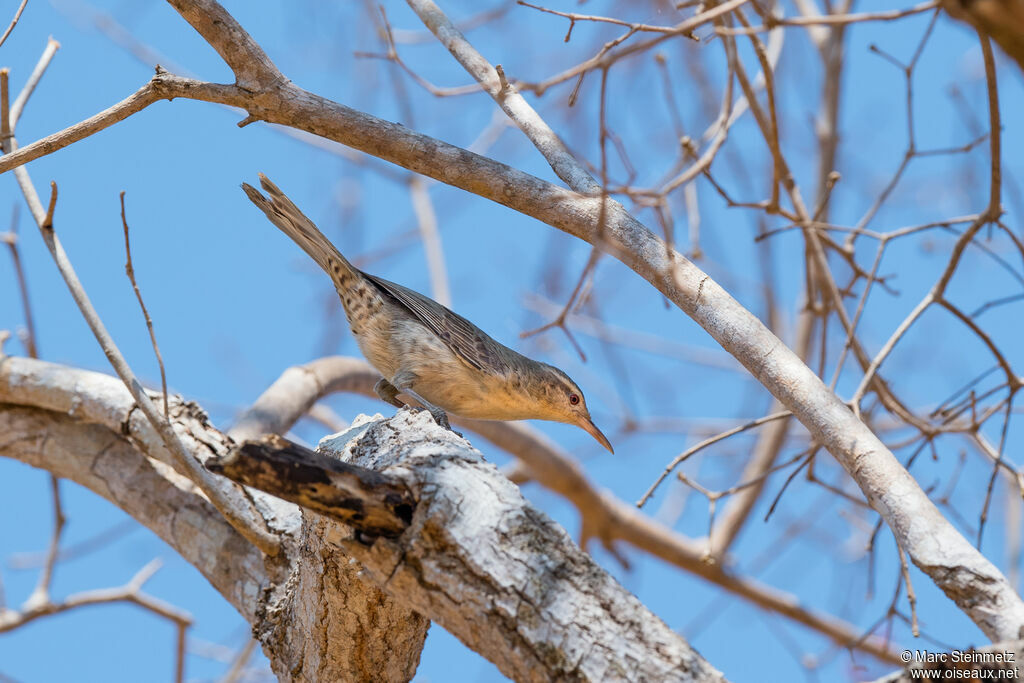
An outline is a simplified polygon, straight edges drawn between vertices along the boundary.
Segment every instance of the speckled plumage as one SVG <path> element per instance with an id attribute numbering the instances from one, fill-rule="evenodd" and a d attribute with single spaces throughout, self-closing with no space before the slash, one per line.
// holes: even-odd
<path id="1" fill-rule="evenodd" d="M 375 388 L 381 398 L 397 406 L 402 406 L 396 395 L 402 392 L 423 404 L 441 424 L 448 426 L 445 411 L 468 418 L 505 420 L 544 419 L 576 424 L 590 433 L 610 451 L 611 445 L 591 420 L 582 392 L 564 372 L 544 363 L 534 361 L 497 342 L 472 323 L 429 298 L 403 286 L 363 272 L 353 266 L 314 225 L 273 183 L 260 173 L 260 182 L 270 199 L 248 184 L 241 184 L 248 197 L 268 216 L 269 220 L 303 248 L 330 276 L 339 294 L 351 329 L 364 356 L 385 377 Z"/>

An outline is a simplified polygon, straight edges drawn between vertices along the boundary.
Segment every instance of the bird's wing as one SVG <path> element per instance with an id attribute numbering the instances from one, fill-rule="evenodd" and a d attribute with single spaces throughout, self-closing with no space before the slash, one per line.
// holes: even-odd
<path id="1" fill-rule="evenodd" d="M 399 302 L 420 322 L 438 337 L 456 354 L 473 367 L 480 370 L 502 371 L 506 364 L 499 352 L 500 345 L 472 323 L 433 300 L 413 290 L 364 272 L 365 277 Z"/>

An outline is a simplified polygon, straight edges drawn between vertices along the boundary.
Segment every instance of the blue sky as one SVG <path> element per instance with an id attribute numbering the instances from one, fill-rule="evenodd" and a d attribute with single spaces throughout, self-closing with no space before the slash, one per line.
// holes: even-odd
<path id="1" fill-rule="evenodd" d="M 378 254 L 365 269 L 429 294 L 423 249 L 407 234 L 417 226 L 403 174 L 378 173 L 260 123 L 237 129 L 238 112 L 180 99 L 161 103 L 28 167 L 38 188 L 55 179 L 61 189 L 55 228 L 104 321 L 138 374 L 155 386 L 160 380 L 145 327 L 125 276 L 118 193 L 125 190 L 135 267 L 159 340 L 171 389 L 199 402 L 222 428 L 287 367 L 331 352 L 358 356 L 327 278 L 250 204 L 237 185 L 266 172 L 351 257 Z M 595 271 L 592 311 L 611 325 L 661 337 L 672 355 L 609 345 L 577 332 L 586 364 L 557 329 L 525 340 L 518 335 L 547 321 L 527 305 L 537 296 L 563 303 L 587 260 L 589 247 L 544 225 L 456 189 L 431 184 L 456 310 L 504 343 L 566 370 L 584 389 L 596 421 L 617 447 L 612 457 L 583 432 L 563 425 L 536 424 L 585 464 L 589 477 L 628 502 L 636 500 L 672 457 L 715 430 L 765 413 L 770 396 L 742 371 L 680 358 L 677 350 L 729 359 L 705 333 L 624 266 L 606 256 Z M 362 3 L 224 3 L 287 75 L 304 88 L 464 147 L 490 125 L 496 107 L 484 94 L 434 100 L 401 73 L 396 79 L 411 97 L 411 115 L 395 96 L 392 65 L 353 54 L 384 50 Z M 872 592 L 863 544 L 876 518 L 798 477 L 767 524 L 760 520 L 786 476 L 776 475 L 736 550 L 736 569 L 864 628 L 886 612 L 899 573 L 891 534 L 879 535 Z M 762 612 L 667 564 L 626 548 L 630 571 L 599 548 L 593 552 L 605 567 L 733 681 L 802 680 L 801 653 L 820 658 L 817 680 L 857 680 L 885 671 L 867 658 L 834 651 L 824 639 L 776 615 Z M 0 55 L 17 92 L 51 34 L 62 46 L 16 130 L 22 145 L 110 107 L 144 84 L 153 70 L 95 28 L 93 10 L 76 0 L 32 1 Z M 867 47 L 872 44 L 906 61 L 928 23 L 924 14 L 895 23 L 851 28 L 843 95 L 842 141 L 832 220 L 845 226 L 856 222 L 896 168 L 906 147 L 903 75 Z M 109 605 L 41 620 L 0 639 L 0 674 L 21 681 L 163 679 L 172 675 L 174 629 L 137 608 Z M 215 679 L 228 668 L 203 643 L 241 647 L 248 631 L 242 619 L 171 549 L 140 527 L 99 551 L 58 566 L 54 595 L 123 583 L 155 556 L 165 563 L 146 589 L 195 615 L 186 673 L 191 680 Z M 980 52 L 972 32 L 942 16 L 915 72 L 915 130 L 920 150 L 962 146 L 987 128 Z M 912 407 L 933 406 L 990 363 L 974 338 L 936 309 L 899 346 L 883 372 Z M 594 45 L 619 33 L 612 27 L 579 24 L 566 45 L 564 20 L 513 7 L 500 30 L 483 28 L 467 34 L 492 63 L 501 63 L 512 78 L 536 81 L 588 57 Z M 987 192 L 985 144 L 968 154 L 917 159 L 870 227 L 882 230 L 981 210 Z M 608 123 L 628 147 L 638 183 L 652 183 L 673 165 L 675 136 L 657 73 L 645 57 L 611 70 Z M 66 292 L 26 211 L 21 210 L 21 242 L 43 359 L 106 372 L 110 369 Z M 0 461 L 0 570 L 8 603 L 19 604 L 33 588 L 37 573 L 10 567 L 19 553 L 44 549 L 51 523 L 47 476 L 17 462 Z M 754 211 L 730 209 L 701 181 L 702 266 L 753 312 L 765 315 Z M 802 31 L 789 29 L 779 68 L 783 145 L 805 197 L 813 197 L 820 63 Z M 934 233 L 893 243 L 882 263 L 900 294 L 872 293 L 862 327 L 869 352 L 875 352 L 933 282 L 945 262 L 953 236 Z M 96 2 L 95 9 L 114 18 L 171 69 L 184 68 L 209 81 L 231 80 L 218 57 L 166 3 Z M 597 78 L 587 78 L 576 107 L 566 109 L 571 83 L 532 101 L 573 149 L 596 164 Z M 768 156 L 748 114 L 735 128 L 713 171 L 738 197 L 762 199 Z M 1000 69 L 1009 224 L 1019 235 L 1021 161 L 1022 74 L 1005 60 Z M 683 125 L 695 137 L 708 123 L 689 64 L 700 58 L 721 69 L 720 46 L 714 41 L 664 48 Z M 502 680 L 496 669 L 434 625 L 416 680 Z M 911 571 L 923 628 L 943 644 L 983 644 L 984 636 L 919 571 Z M 1020 293 L 1022 285 L 981 250 L 973 250 L 956 276 L 951 297 L 968 311 L 992 296 Z M 794 231 L 772 239 L 784 338 L 789 344 L 803 275 L 802 240 Z M 125 515 L 86 490 L 63 483 L 70 547 L 121 523 Z M 754 441 L 750 434 L 722 444 L 685 470 L 711 488 L 731 486 Z M 400 43 L 401 55 L 423 76 L 445 87 L 470 81 L 439 44 Z M 990 469 L 972 453 L 952 497 L 959 527 L 973 534 Z M 522 135 L 508 128 L 487 154 L 546 179 L 554 175 Z M 913 473 L 940 496 L 967 445 L 953 436 L 939 441 L 940 459 L 917 462 Z M 1020 364 L 1021 302 L 982 315 L 978 321 Z M 0 329 L 23 325 L 9 260 L 0 257 Z M 528 497 L 575 534 L 580 524 L 571 505 L 535 485 L 526 486 Z M 989 521 L 983 551 L 1005 570 L 1003 489 L 997 489 L 997 515 Z M 707 532 L 707 502 L 691 493 L 674 527 L 695 537 Z M 342 417 L 391 409 L 367 398 L 338 396 L 329 402 Z M 665 516 L 685 490 L 670 480 L 646 509 Z M 404 2 L 385 4 L 395 29 L 423 32 Z M 675 429 L 624 433 L 625 416 L 676 421 Z M 11 174 L 0 178 L 0 214 L 21 199 Z M 823 480 L 844 484 L 838 468 L 823 453 L 816 466 Z M 475 2 L 443 2 L 454 19 L 473 14 Z M 324 428 L 303 422 L 294 435 L 314 444 Z M 990 247 L 1020 270 L 1019 259 L 995 236 Z M 843 397 L 855 390 L 860 373 L 847 372 L 838 385 Z M 896 643 L 926 648 L 897 623 Z M 687 249 L 685 212 L 676 204 L 677 233 Z M 617 12 L 623 4 L 594 2 L 585 12 Z M 612 153 L 611 174 L 621 182 L 627 167 Z M 864 240 L 857 255 L 869 264 L 875 245 Z M 796 429 L 788 454 L 803 448 L 803 431 Z M 634 8 L 632 19 L 671 21 Z M 1022 444 L 1011 422 L 1009 454 Z M 507 458 L 480 444 L 488 458 L 500 464 Z M 864 11 L 890 7 L 873 0 L 855 8 Z M 949 94 L 953 85 L 962 93 L 963 108 Z M 657 230 L 650 210 L 637 215 Z"/>

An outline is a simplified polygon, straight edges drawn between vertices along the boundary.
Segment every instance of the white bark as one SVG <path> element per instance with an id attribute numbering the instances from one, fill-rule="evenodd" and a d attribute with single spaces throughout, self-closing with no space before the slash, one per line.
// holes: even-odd
<path id="1" fill-rule="evenodd" d="M 113 502 L 158 534 L 204 574 L 249 623 L 281 680 L 409 680 L 415 671 L 429 618 L 437 621 L 516 680 L 650 680 L 723 681 L 722 675 L 578 548 L 560 527 L 523 500 L 518 490 L 464 440 L 436 426 L 428 415 L 401 411 L 395 418 L 362 423 L 345 449 L 351 461 L 413 491 L 416 501 L 411 521 L 404 515 L 403 532 L 398 538 L 370 537 L 327 518 L 252 491 L 269 525 L 281 539 L 282 553 L 266 558 L 226 522 L 192 482 L 172 469 L 170 456 L 117 378 L 29 359 L 4 357 L 0 362 L 0 453 L 75 481 Z M 209 424 L 197 405 L 171 400 L 172 426 L 197 459 L 222 458 L 231 450 L 231 440 Z"/>
<path id="2" fill-rule="evenodd" d="M 721 674 L 576 546 L 565 531 L 524 499 L 518 489 L 465 440 L 437 426 L 428 413 L 403 410 L 391 419 L 359 417 L 347 432 L 321 442 L 320 452 L 385 475 L 391 487 L 404 485 L 416 501 L 405 531 L 394 538 L 376 537 L 370 542 L 343 525 L 323 522 L 321 528 L 329 539 L 362 564 L 366 575 L 390 595 L 442 625 L 472 649 L 494 662 L 505 674 L 517 681 L 584 680 L 723 681 Z M 322 501 L 338 499 L 319 478 L 309 476 L 316 460 L 296 460 L 291 468 L 266 469 L 253 453 L 231 455 L 224 466 L 229 477 L 285 494 L 331 514 Z M 357 489 L 345 485 L 344 506 L 339 506 L 338 518 L 349 519 Z M 335 473 L 325 467 L 324 478 Z"/>
<path id="3" fill-rule="evenodd" d="M 4 357 L 0 362 L 0 455 L 14 458 L 75 482 L 106 498 L 156 533 L 199 570 L 251 626 L 281 681 L 363 680 L 369 671 L 390 681 L 410 680 L 417 666 L 428 622 L 409 608 L 384 595 L 376 586 L 356 578 L 358 571 L 338 549 L 324 545 L 317 527 L 304 523 L 297 507 L 254 491 L 259 509 L 282 540 L 283 554 L 269 560 L 233 529 L 190 481 L 170 467 L 171 457 L 149 422 L 136 410 L 124 385 L 114 377 L 24 358 Z M 201 461 L 227 450 L 228 438 L 207 423 L 205 414 L 194 404 L 171 399 L 171 423 L 193 455 Z"/>

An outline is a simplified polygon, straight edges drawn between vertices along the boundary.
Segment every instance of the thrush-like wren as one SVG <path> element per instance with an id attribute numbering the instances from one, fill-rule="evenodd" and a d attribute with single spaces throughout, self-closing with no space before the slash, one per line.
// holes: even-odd
<path id="1" fill-rule="evenodd" d="M 381 399 L 400 408 L 406 405 L 397 399 L 399 392 L 416 400 L 443 426 L 449 428 L 446 411 L 462 417 L 492 420 L 544 419 L 580 426 L 613 453 L 612 445 L 591 419 L 582 391 L 564 372 L 550 365 L 528 358 L 494 340 L 472 323 L 433 300 L 410 289 L 359 270 L 348 261 L 278 187 L 260 173 L 260 182 L 270 199 L 245 182 L 241 187 L 272 223 L 290 237 L 326 271 L 338 291 L 353 335 L 364 355 L 383 376 L 374 389 Z"/>

